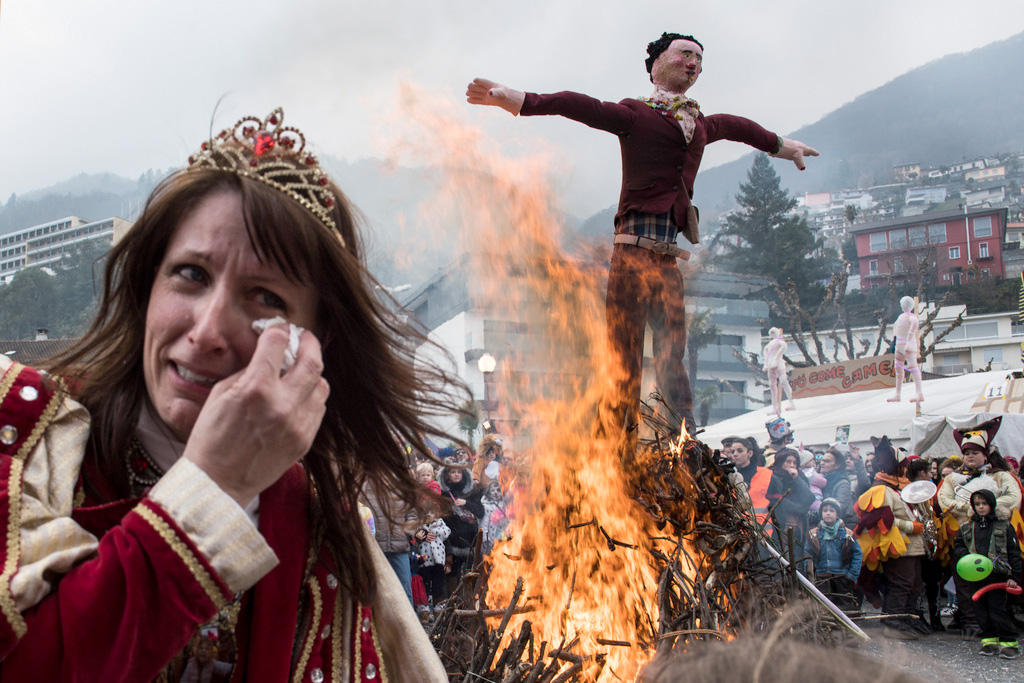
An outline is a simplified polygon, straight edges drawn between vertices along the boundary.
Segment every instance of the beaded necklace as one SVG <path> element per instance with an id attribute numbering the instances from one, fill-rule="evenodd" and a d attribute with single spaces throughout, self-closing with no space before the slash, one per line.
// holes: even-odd
<path id="1" fill-rule="evenodd" d="M 701 110 L 696 100 L 677 95 L 667 102 L 649 97 L 640 97 L 638 100 L 644 103 L 652 109 L 661 110 L 672 113 L 678 121 L 688 116 L 693 117 Z"/>
<path id="2" fill-rule="evenodd" d="M 153 459 L 137 437 L 133 437 L 125 454 L 125 465 L 133 495 L 142 496 L 163 476 L 164 472 Z"/>

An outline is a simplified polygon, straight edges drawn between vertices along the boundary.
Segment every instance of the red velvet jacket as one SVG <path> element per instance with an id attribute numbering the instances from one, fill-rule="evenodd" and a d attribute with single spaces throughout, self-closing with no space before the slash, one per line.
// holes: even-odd
<path id="1" fill-rule="evenodd" d="M 692 141 L 687 145 L 680 125 L 671 113 L 654 109 L 635 99 L 625 99 L 618 103 L 605 102 L 579 93 L 565 91 L 552 94 L 527 93 L 520 114 L 525 116 L 542 115 L 560 115 L 617 135 L 620 141 L 622 165 L 622 182 L 616 220 L 630 211 L 658 214 L 671 210 L 677 226 L 684 226 L 696 176 L 706 144 L 724 139 L 745 143 L 767 153 L 778 152 L 778 136 L 748 119 L 726 114 L 698 115 Z"/>
<path id="2" fill-rule="evenodd" d="M 87 499 L 76 505 L 72 519 L 100 539 L 96 555 L 73 568 L 39 604 L 19 614 L 14 606 L 9 585 L 19 563 L 19 512 L 21 472 L 36 442 L 53 418 L 58 400 L 33 369 L 15 364 L 0 377 L 0 525 L 7 537 L 0 549 L 0 602 L 4 618 L 0 620 L 0 681 L 151 681 L 186 645 L 199 626 L 209 621 L 233 596 L 191 540 L 157 504 L 147 498 L 98 504 Z M 370 608 L 345 599 L 326 552 L 313 552 L 307 519 L 309 497 L 303 469 L 297 465 L 260 496 L 259 530 L 281 562 L 244 594 L 236 634 L 238 657 L 231 681 L 339 681 L 349 672 L 348 680 L 379 680 L 380 654 Z M 300 595 L 307 608 L 299 614 Z"/>

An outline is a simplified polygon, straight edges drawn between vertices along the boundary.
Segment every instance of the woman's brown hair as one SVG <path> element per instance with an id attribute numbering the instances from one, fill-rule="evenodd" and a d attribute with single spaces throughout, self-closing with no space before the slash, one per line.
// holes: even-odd
<path id="1" fill-rule="evenodd" d="M 427 338 L 395 316 L 361 258 L 354 210 L 338 187 L 329 185 L 336 199 L 330 213 L 339 234 L 333 234 L 318 218 L 277 189 L 227 170 L 194 168 L 172 174 L 155 189 L 134 226 L 112 249 L 107 264 L 97 318 L 79 342 L 48 365 L 52 373 L 74 379 L 75 396 L 91 413 L 90 448 L 105 479 L 121 498 L 131 495 L 123 458 L 132 438 L 137 416 L 146 399 L 142 348 L 150 293 L 156 272 L 175 230 L 203 198 L 220 191 L 240 193 L 250 244 L 260 259 L 277 264 L 288 278 L 319 289 L 316 333 L 322 345 L 325 378 L 331 387 L 326 413 L 311 449 L 303 461 L 313 500 L 311 525 L 321 529 L 335 557 L 340 580 L 361 600 L 368 600 L 375 590 L 364 524 L 356 509 L 360 492 L 368 481 L 375 487 L 389 489 L 411 506 L 417 505 L 418 486 L 407 463 L 405 444 L 427 453 L 426 437 L 449 438 L 427 420 L 457 414 L 466 387 L 435 366 L 414 365 L 415 350 Z"/>

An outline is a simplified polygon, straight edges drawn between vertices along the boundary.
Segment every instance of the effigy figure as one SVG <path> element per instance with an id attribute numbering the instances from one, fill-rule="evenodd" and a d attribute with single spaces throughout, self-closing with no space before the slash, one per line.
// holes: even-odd
<path id="1" fill-rule="evenodd" d="M 788 409 L 793 410 L 792 391 L 788 378 L 788 374 L 784 357 L 788 344 L 783 338 L 782 329 L 773 326 L 769 331 L 770 341 L 764 346 L 764 361 L 763 368 L 768 376 L 773 410 L 776 415 L 781 415 L 781 401 L 784 394 L 788 401 Z"/>
<path id="2" fill-rule="evenodd" d="M 622 185 L 614 223 L 615 234 L 606 295 L 606 313 L 609 347 L 620 370 L 613 395 L 606 398 L 602 411 L 606 426 L 616 433 L 638 424 L 643 342 L 646 324 L 652 327 L 656 382 L 668 405 L 693 426 L 692 392 L 684 361 L 686 342 L 684 283 L 676 259 L 690 256 L 674 243 L 680 231 L 692 243 L 699 243 L 698 216 L 692 201 L 694 180 L 706 145 L 722 139 L 741 142 L 779 158 L 791 160 L 803 171 L 805 156 L 818 156 L 818 152 L 805 144 L 776 135 L 747 118 L 724 114 L 703 115 L 697 102 L 685 95 L 701 74 L 704 48 L 692 35 L 665 33 L 647 46 L 646 68 L 654 87 L 650 95 L 613 102 L 601 101 L 580 93 L 565 91 L 549 94 L 524 92 L 478 77 L 467 86 L 467 100 L 470 104 L 497 106 L 516 116 L 560 115 L 618 136 L 622 158 Z"/>
<path id="3" fill-rule="evenodd" d="M 894 323 L 896 376 L 895 395 L 889 398 L 887 402 L 899 402 L 901 398 L 901 390 L 905 372 L 912 376 L 916 391 L 916 397 L 909 399 L 913 402 L 920 403 L 924 400 L 921 382 L 921 371 L 918 364 L 919 341 L 919 320 L 916 312 L 914 299 L 908 296 L 903 296 L 900 301 L 902 312 Z"/>

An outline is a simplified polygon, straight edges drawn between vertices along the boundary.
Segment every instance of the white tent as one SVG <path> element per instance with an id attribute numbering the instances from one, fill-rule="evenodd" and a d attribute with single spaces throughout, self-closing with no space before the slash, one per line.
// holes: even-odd
<path id="1" fill-rule="evenodd" d="M 971 413 L 971 408 L 987 385 L 1002 382 L 1007 374 L 1005 370 L 929 380 L 923 383 L 924 402 L 921 406 L 922 415 L 917 418 L 915 404 L 904 401 L 900 403 L 889 403 L 885 400 L 894 394 L 893 388 L 795 399 L 793 410 L 787 410 L 783 402 L 783 415 L 792 425 L 796 444 L 815 449 L 823 449 L 834 440 L 837 425 L 850 425 L 850 443 L 869 445 L 871 436 L 888 435 L 894 443 L 905 447 L 913 453 L 922 444 L 928 453 L 943 455 L 958 452 L 950 434 L 953 428 L 973 425 L 993 415 L 989 413 Z M 709 426 L 698 438 L 715 449 L 726 436 L 753 436 L 761 445 L 769 441 L 765 424 L 775 417 L 769 406 Z M 1024 415 L 1006 415 L 995 441 L 1005 455 L 1016 455 L 1024 441 Z M 904 398 L 913 395 L 913 385 L 904 384 Z"/>

